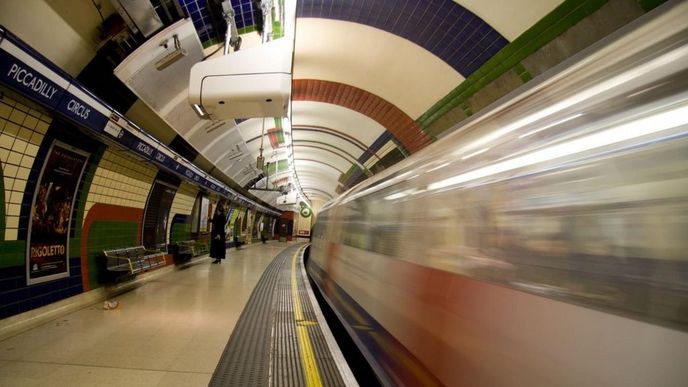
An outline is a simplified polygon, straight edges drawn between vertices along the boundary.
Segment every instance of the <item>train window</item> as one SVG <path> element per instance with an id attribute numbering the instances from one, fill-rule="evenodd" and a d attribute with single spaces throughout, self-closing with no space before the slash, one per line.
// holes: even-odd
<path id="1" fill-rule="evenodd" d="M 393 193 L 406 192 L 419 185 L 423 177 L 384 188 L 346 204 L 342 204 L 331 214 L 334 223 L 328 226 L 341 231 L 340 241 L 353 247 L 481 280 L 497 283 L 520 291 L 662 323 L 685 330 L 688 326 L 687 292 L 688 262 L 685 255 L 688 231 L 688 197 L 686 193 L 688 170 L 688 138 L 675 143 L 656 143 L 645 149 L 632 149 L 609 160 L 607 155 L 558 168 L 537 169 L 502 180 L 424 194 L 399 196 Z"/>
<path id="2" fill-rule="evenodd" d="M 342 243 L 349 246 L 367 250 L 369 234 L 367 224 L 365 221 L 365 214 L 366 210 L 361 201 L 355 201 L 348 203 L 345 207 L 345 212 L 343 213 L 342 236 Z"/>
<path id="3" fill-rule="evenodd" d="M 370 246 L 370 250 L 377 253 L 390 256 L 396 256 L 398 251 L 398 237 L 400 228 L 398 224 L 376 224 L 371 230 L 371 234 L 372 238 Z"/>
<path id="4" fill-rule="evenodd" d="M 370 235 L 368 250 L 379 254 L 383 254 L 389 256 L 398 256 L 402 237 L 402 204 L 389 201 L 368 198 L 364 200 L 368 202 L 366 217 L 366 223 L 369 225 Z"/>

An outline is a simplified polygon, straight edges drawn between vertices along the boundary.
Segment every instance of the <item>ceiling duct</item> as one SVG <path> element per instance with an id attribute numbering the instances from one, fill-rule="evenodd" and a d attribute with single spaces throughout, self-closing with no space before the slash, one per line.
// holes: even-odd
<path id="1" fill-rule="evenodd" d="M 294 48 L 293 27 L 295 20 L 295 0 L 285 0 L 284 5 L 284 12 L 287 16 L 283 19 L 285 36 L 254 47 L 246 48 L 218 58 L 210 59 L 197 63 L 191 68 L 189 84 L 189 103 L 193 106 L 198 106 L 197 111 L 203 112 L 203 118 L 227 120 L 238 118 L 283 117 L 287 116 L 291 91 L 293 52 Z M 263 8 L 264 16 L 272 13 Z M 228 36 L 232 34 L 230 25 Z M 263 36 L 269 35 L 263 30 Z"/>
<path id="2" fill-rule="evenodd" d="M 124 21 L 134 33 L 139 32 L 146 38 L 152 35 L 158 30 L 164 26 L 150 1 L 144 0 L 111 0 L 111 2 Z"/>
<path id="3" fill-rule="evenodd" d="M 155 66 L 156 70 L 160 71 L 166 68 L 172 64 L 176 62 L 187 55 L 187 51 L 181 47 L 178 35 L 174 33 L 173 38 L 174 50 L 167 54 L 162 58 L 155 62 Z M 169 40 L 165 40 L 159 44 L 161 46 L 168 50 Z"/>

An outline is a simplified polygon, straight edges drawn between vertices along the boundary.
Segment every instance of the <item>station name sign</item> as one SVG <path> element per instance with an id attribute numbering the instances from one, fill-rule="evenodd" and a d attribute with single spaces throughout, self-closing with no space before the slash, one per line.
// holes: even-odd
<path id="1" fill-rule="evenodd" d="M 11 79 L 18 83 L 24 87 L 30 89 L 31 92 L 36 93 L 51 101 L 59 89 L 54 83 L 33 73 L 30 69 L 23 67 L 17 63 L 12 63 L 6 77 Z"/>
<path id="2" fill-rule="evenodd" d="M 40 74 L 17 58 L 2 55 L 0 58 L 0 72 L 3 83 L 40 102 L 53 108 L 57 105 L 64 93 L 65 89 L 52 80 Z"/>
<path id="3" fill-rule="evenodd" d="M 180 163 L 167 148 L 160 150 L 163 145 L 152 140 L 148 141 L 134 129 L 128 129 L 129 121 L 73 79 L 67 74 L 9 32 L 0 29 L 0 81 L 21 94 L 49 108 L 53 109 L 72 121 L 101 135 L 107 134 L 109 138 L 162 167 L 183 176 L 194 183 L 208 188 L 225 197 L 232 195 L 231 191 L 209 178 L 198 173 L 184 163 Z"/>

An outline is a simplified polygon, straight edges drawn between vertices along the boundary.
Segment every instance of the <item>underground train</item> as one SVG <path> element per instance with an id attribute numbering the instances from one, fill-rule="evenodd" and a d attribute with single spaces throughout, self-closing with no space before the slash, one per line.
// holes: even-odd
<path id="1" fill-rule="evenodd" d="M 307 271 L 370 364 L 383 385 L 520 386 L 688 386 L 688 128 L 688 1 L 665 4 L 496 102 L 420 152 L 356 186 L 324 206 L 316 220 Z"/>

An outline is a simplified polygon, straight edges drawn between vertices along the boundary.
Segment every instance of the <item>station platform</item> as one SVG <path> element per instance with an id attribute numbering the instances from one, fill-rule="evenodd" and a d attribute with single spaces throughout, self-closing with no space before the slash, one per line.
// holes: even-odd
<path id="1" fill-rule="evenodd" d="M 0 341 L 0 385 L 5 386 L 350 386 L 357 384 L 323 318 L 306 277 L 302 258 L 305 244 L 271 242 L 247 246 L 239 250 L 229 249 L 223 264 L 212 264 L 208 257 L 197 258 L 185 268 L 153 277 L 142 285 L 117 297 L 118 307 L 107 311 L 100 302 Z"/>

